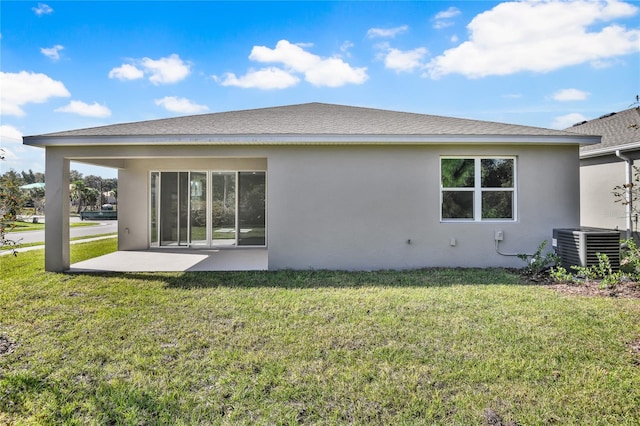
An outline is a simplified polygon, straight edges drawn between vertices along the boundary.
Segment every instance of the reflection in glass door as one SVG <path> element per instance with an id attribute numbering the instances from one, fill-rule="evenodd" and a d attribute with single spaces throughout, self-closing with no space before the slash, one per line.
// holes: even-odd
<path id="1" fill-rule="evenodd" d="M 160 224 L 160 246 L 172 245 L 176 245 L 178 241 L 178 173 L 172 172 L 166 172 L 160 174 Z"/>
<path id="2" fill-rule="evenodd" d="M 207 174 L 204 172 L 190 172 L 190 181 L 189 236 L 189 243 L 193 246 L 208 246 L 207 225 Z"/>
<path id="3" fill-rule="evenodd" d="M 159 217 L 159 208 L 158 204 L 159 196 L 160 172 L 151 172 L 151 180 L 150 184 L 151 188 L 150 207 L 150 243 L 152 247 L 157 247 L 159 244 L 158 217 Z"/>
<path id="4" fill-rule="evenodd" d="M 160 210 L 159 220 L 160 240 L 160 246 L 181 245 L 187 245 L 187 233 L 188 217 L 187 213 L 189 190 L 188 172 L 164 172 L 160 174 L 160 196 L 159 198 Z"/>
<path id="5" fill-rule="evenodd" d="M 212 233 L 213 245 L 236 245 L 236 172 L 214 172 L 212 175 Z"/>
<path id="6" fill-rule="evenodd" d="M 238 172 L 239 185 L 238 194 L 238 218 L 239 226 L 238 245 L 266 245 L 265 232 L 265 205 L 266 195 L 265 172 Z"/>
<path id="7" fill-rule="evenodd" d="M 201 247 L 224 246 L 266 246 L 266 172 L 152 172 L 150 178 L 150 245 L 154 247 L 161 246 L 188 246 Z"/>

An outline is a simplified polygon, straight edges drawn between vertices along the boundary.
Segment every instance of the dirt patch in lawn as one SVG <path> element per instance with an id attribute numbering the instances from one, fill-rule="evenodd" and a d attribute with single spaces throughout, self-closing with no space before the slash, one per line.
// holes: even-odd
<path id="1" fill-rule="evenodd" d="M 630 344 L 631 349 L 633 353 L 640 354 L 640 338 L 638 338 L 638 339 Z"/>
<path id="2" fill-rule="evenodd" d="M 563 294 L 584 296 L 605 297 L 638 298 L 640 298 L 640 283 L 634 282 L 623 282 L 611 288 L 601 288 L 601 283 L 598 281 L 585 281 L 587 282 L 573 283 L 555 283 L 545 284 L 549 287 Z"/>
<path id="3" fill-rule="evenodd" d="M 532 285 L 542 285 L 563 294 L 581 296 L 604 297 L 640 298 L 640 282 L 631 281 L 623 278 L 622 282 L 611 287 L 607 287 L 603 288 L 601 280 L 585 280 L 570 282 L 558 282 L 547 273 L 540 274 L 536 276 L 532 276 L 525 271 L 521 270 L 512 272 L 519 273 L 523 280 Z"/>
<path id="4" fill-rule="evenodd" d="M 0 334 L 0 356 L 7 355 L 13 352 L 17 346 L 16 342 L 11 339 L 3 334 Z"/>

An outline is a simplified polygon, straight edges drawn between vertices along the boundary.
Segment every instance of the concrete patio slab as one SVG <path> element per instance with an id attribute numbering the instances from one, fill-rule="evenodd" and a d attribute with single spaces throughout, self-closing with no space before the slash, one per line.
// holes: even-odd
<path id="1" fill-rule="evenodd" d="M 95 258 L 80 262 L 71 265 L 69 272 L 162 272 L 205 271 L 234 271 L 267 270 L 268 266 L 267 248 L 256 249 L 219 250 L 214 249 L 202 250 L 176 249 L 166 249 L 135 251 L 119 251 Z"/>

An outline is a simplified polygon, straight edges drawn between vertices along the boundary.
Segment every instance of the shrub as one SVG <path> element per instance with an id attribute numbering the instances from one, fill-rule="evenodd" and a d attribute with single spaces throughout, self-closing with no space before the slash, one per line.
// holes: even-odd
<path id="1" fill-rule="evenodd" d="M 528 264 L 524 269 L 524 273 L 538 279 L 543 273 L 553 266 L 557 264 L 559 257 L 555 252 L 549 251 L 543 254 L 547 244 L 547 240 L 544 240 L 538 247 L 534 254 L 531 255 L 527 254 L 520 254 L 517 256 Z"/>

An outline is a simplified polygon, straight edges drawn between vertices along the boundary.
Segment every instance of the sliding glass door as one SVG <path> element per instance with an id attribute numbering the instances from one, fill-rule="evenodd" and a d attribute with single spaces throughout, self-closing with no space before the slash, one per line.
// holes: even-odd
<path id="1" fill-rule="evenodd" d="M 179 245 L 186 245 L 188 241 L 187 231 L 188 223 L 188 207 L 189 201 L 188 180 L 189 172 L 165 172 L 160 174 L 160 195 L 159 199 L 160 203 L 159 229 L 160 233 L 160 245 L 166 246 Z"/>
<path id="2" fill-rule="evenodd" d="M 152 172 L 150 178 L 150 242 L 152 247 L 167 246 L 214 247 L 219 246 L 266 246 L 266 172 L 217 172 L 185 171 L 183 172 Z"/>
<path id="3" fill-rule="evenodd" d="M 189 197 L 189 221 L 188 225 L 189 233 L 188 243 L 193 246 L 208 246 L 207 219 L 207 172 L 190 172 L 189 187 L 190 194 Z"/>
<path id="4" fill-rule="evenodd" d="M 265 205 L 266 197 L 265 172 L 240 172 L 238 175 L 239 182 L 238 189 L 238 218 L 239 226 L 238 245 L 265 245 Z"/>
<path id="5" fill-rule="evenodd" d="M 237 233 L 236 230 L 236 199 L 236 172 L 214 172 L 212 175 L 212 202 L 211 206 L 212 216 L 212 245 L 235 245 Z"/>

